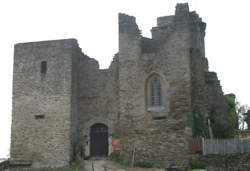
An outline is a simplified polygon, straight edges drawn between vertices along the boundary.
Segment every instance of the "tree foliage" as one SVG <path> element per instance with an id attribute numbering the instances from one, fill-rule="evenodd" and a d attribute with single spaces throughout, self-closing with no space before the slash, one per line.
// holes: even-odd
<path id="1" fill-rule="evenodd" d="M 234 124 L 230 121 L 229 120 L 217 119 L 212 125 L 212 127 L 214 138 L 221 139 L 227 139 L 234 138 L 235 134 Z"/>
<path id="2" fill-rule="evenodd" d="M 241 129 L 245 127 L 244 121 L 245 117 L 243 114 L 247 112 L 250 108 L 246 105 L 241 105 L 238 101 L 233 98 L 229 96 L 225 96 L 229 107 L 228 116 L 221 116 L 217 113 L 215 111 L 210 113 L 209 112 L 209 117 L 214 138 L 223 139 L 225 139 L 234 138 L 236 134 L 236 130 Z M 189 116 L 188 118 L 188 122 L 192 129 L 193 135 L 194 138 L 201 137 L 210 137 L 209 134 L 209 128 L 207 120 L 208 118 L 205 118 L 205 115 L 198 113 L 193 111 Z"/>
<path id="3" fill-rule="evenodd" d="M 234 138 L 236 134 L 236 130 L 238 130 L 241 126 L 241 128 L 244 127 L 244 115 L 243 115 L 246 111 L 248 107 L 245 105 L 241 105 L 238 101 L 233 98 L 229 96 L 226 96 L 226 99 L 230 109 L 228 118 L 213 118 L 214 120 L 212 127 L 213 133 L 215 138 L 224 139 L 230 138 Z"/>
<path id="4" fill-rule="evenodd" d="M 238 114 L 236 111 L 236 104 L 235 99 L 229 96 L 226 96 L 226 100 L 228 104 L 229 108 L 229 113 L 228 117 L 223 116 L 225 117 L 216 116 L 213 114 L 209 115 L 211 116 L 211 120 L 213 120 L 212 124 L 211 125 L 213 132 L 214 138 L 223 139 L 234 138 L 236 131 L 234 130 L 238 129 Z"/>
<path id="5" fill-rule="evenodd" d="M 231 109 L 230 113 L 230 117 L 231 121 L 234 121 L 238 123 L 236 129 L 242 129 L 240 130 L 247 128 L 244 126 L 246 126 L 244 122 L 246 121 L 244 121 L 245 119 L 245 115 L 244 115 L 250 108 L 249 106 L 245 104 L 246 105 L 242 105 L 238 100 L 235 100 L 229 97 L 226 97 L 228 103 Z"/>

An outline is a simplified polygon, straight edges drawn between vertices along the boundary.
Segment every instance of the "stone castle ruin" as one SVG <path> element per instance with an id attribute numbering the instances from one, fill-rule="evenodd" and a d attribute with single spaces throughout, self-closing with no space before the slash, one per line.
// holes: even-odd
<path id="1" fill-rule="evenodd" d="M 211 113 L 223 118 L 227 116 L 229 108 L 224 96 L 216 73 L 208 71 L 208 63 L 205 53 L 204 37 L 206 25 L 195 12 L 190 12 L 187 4 L 177 4 L 175 15 L 157 18 L 157 26 L 152 28 L 152 39 L 143 37 L 136 23 L 135 17 L 124 14 L 119 14 L 119 50 L 108 69 L 100 69 L 97 61 L 81 52 L 76 39 L 71 39 L 24 43 L 16 44 L 14 56 L 13 93 L 13 102 L 11 144 L 11 162 L 22 161 L 34 168 L 47 167 L 59 167 L 69 165 L 70 161 L 78 157 L 95 156 L 93 157 L 108 156 L 113 150 L 112 143 L 114 139 L 120 139 L 120 152 L 126 159 L 131 160 L 134 149 L 136 149 L 135 162 L 151 162 L 157 167 L 166 167 L 170 165 L 185 165 L 188 161 L 188 140 L 192 138 L 192 129 L 189 123 L 189 114 L 201 114 L 207 119 Z"/>

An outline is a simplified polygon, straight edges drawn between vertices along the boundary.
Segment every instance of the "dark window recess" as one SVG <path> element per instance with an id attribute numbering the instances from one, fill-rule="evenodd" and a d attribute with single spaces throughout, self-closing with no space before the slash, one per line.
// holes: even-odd
<path id="1" fill-rule="evenodd" d="M 151 80 L 150 85 L 150 90 L 149 88 L 150 94 L 150 106 L 154 107 L 157 106 L 161 106 L 162 104 L 162 91 L 161 84 L 160 80 L 156 77 L 155 77 Z"/>
<path id="2" fill-rule="evenodd" d="M 47 61 L 42 61 L 41 64 L 41 72 L 42 74 L 46 74 L 47 70 Z"/>
<path id="3" fill-rule="evenodd" d="M 153 117 L 154 120 L 162 120 L 167 118 L 164 116 L 160 117 Z"/>
<path id="4" fill-rule="evenodd" d="M 44 119 L 45 117 L 45 115 L 35 115 L 35 119 Z"/>

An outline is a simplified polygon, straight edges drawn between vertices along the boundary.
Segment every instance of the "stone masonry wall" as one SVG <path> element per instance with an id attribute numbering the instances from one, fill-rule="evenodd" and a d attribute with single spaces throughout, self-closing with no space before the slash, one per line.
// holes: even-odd
<path id="1" fill-rule="evenodd" d="M 72 72 L 73 51 L 78 47 L 76 40 L 72 39 L 64 40 L 39 42 L 19 44 L 15 45 L 14 65 L 13 84 L 13 106 L 11 144 L 11 160 L 33 160 L 32 167 L 58 167 L 68 165 L 72 155 L 71 135 L 72 127 L 71 123 L 72 115 L 77 113 L 72 111 L 72 85 L 73 81 Z M 41 73 L 41 61 L 47 61 L 47 73 Z"/>
<path id="2" fill-rule="evenodd" d="M 205 78 L 205 73 L 208 69 L 208 65 L 207 60 L 205 57 L 204 39 L 205 33 L 205 29 L 206 25 L 199 17 L 195 12 L 190 12 L 189 17 L 191 21 L 189 24 L 189 29 L 192 33 L 191 34 L 191 41 L 190 56 L 191 66 L 192 74 L 191 72 L 192 90 L 192 113 L 195 114 L 200 114 L 206 117 L 208 113 L 207 108 L 207 94 Z"/>
<path id="3" fill-rule="evenodd" d="M 78 107 L 79 115 L 79 143 L 80 149 L 85 156 L 90 156 L 90 129 L 92 125 L 99 123 L 105 124 L 108 128 L 109 140 L 109 153 L 113 152 L 112 151 L 112 141 L 113 137 L 114 127 L 117 121 L 118 111 L 118 91 L 117 82 L 118 78 L 117 57 L 115 57 L 109 69 L 101 70 L 99 69 L 99 65 L 97 61 L 84 55 L 80 58 L 79 67 L 79 77 L 78 81 L 79 89 L 78 97 L 79 101 Z"/>
<path id="4" fill-rule="evenodd" d="M 119 14 L 119 79 L 120 127 L 121 149 L 123 154 L 130 160 L 132 159 L 132 154 L 134 147 L 136 151 L 135 161 L 152 163 L 156 166 L 167 167 L 171 165 L 183 165 L 187 164 L 187 154 L 188 148 L 187 141 L 191 136 L 191 131 L 187 124 L 187 116 L 191 111 L 191 81 L 189 49 L 191 44 L 190 36 L 190 32 L 186 30 L 182 31 L 183 23 L 176 16 L 175 20 L 175 24 L 168 26 L 174 30 L 164 30 L 169 27 L 167 26 L 159 26 L 153 30 L 153 39 L 156 43 L 158 47 L 156 52 L 152 51 L 143 51 L 143 39 L 133 17 L 123 14 Z M 147 104 L 147 79 L 154 74 L 158 75 L 161 79 L 162 83 L 163 99 L 163 105 L 158 108 L 150 108 Z"/>
<path id="5" fill-rule="evenodd" d="M 219 118 L 228 119 L 229 113 L 230 113 L 230 109 L 227 102 L 222 90 L 221 86 L 216 73 L 214 72 L 206 72 L 205 79 L 206 77 L 206 83 L 207 89 L 208 99 L 209 115 L 213 115 L 215 118 Z"/>

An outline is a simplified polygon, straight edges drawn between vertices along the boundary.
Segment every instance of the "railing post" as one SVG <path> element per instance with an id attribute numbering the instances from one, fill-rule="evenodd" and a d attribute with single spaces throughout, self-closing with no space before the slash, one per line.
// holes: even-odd
<path id="1" fill-rule="evenodd" d="M 240 144 L 241 148 L 241 153 L 245 152 L 244 151 L 243 146 L 243 141 L 242 139 Z"/>
<path id="2" fill-rule="evenodd" d="M 219 146 L 219 139 L 216 139 L 215 148 L 215 154 L 219 154 L 220 153 L 219 149 L 220 151 Z"/>
<path id="3" fill-rule="evenodd" d="M 202 137 L 202 151 L 203 155 L 206 155 L 206 148 L 205 139 L 206 138 Z"/>

